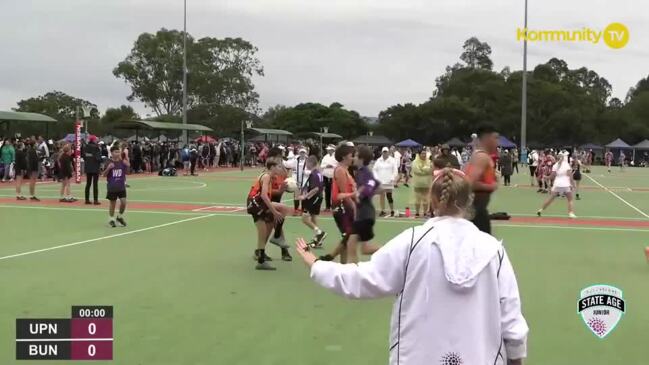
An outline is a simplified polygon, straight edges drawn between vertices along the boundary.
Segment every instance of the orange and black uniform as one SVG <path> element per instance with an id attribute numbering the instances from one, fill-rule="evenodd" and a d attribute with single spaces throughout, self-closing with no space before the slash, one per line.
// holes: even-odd
<path id="1" fill-rule="evenodd" d="M 253 217 L 253 221 L 256 222 L 260 220 L 267 222 L 273 222 L 274 218 L 272 213 L 262 198 L 262 178 L 268 173 L 264 173 L 256 181 L 251 188 L 247 198 L 247 212 Z M 269 198 L 272 197 L 272 190 L 273 192 L 272 185 L 270 191 L 268 192 Z"/>
<path id="2" fill-rule="evenodd" d="M 346 244 L 348 238 L 353 233 L 354 209 L 351 199 L 339 199 L 338 195 L 342 193 L 350 193 L 354 191 L 355 187 L 354 179 L 350 175 L 348 170 L 338 166 L 334 172 L 334 177 L 332 185 L 332 202 L 333 216 L 336 224 L 343 237 L 342 243 Z M 341 190 L 336 181 L 336 173 L 340 169 L 344 169 L 347 178 L 347 182 L 342 191 Z"/>
<path id="3" fill-rule="evenodd" d="M 477 228 L 481 231 L 491 234 L 491 229 L 490 218 L 488 209 L 488 205 L 490 201 L 491 192 L 474 190 L 474 198 L 473 203 L 474 213 L 474 217 L 472 221 Z M 485 184 L 492 184 L 496 182 L 495 166 L 493 160 L 490 155 L 490 162 L 489 166 L 478 179 L 481 182 Z M 466 173 L 470 174 L 473 167 L 470 163 L 466 168 Z M 485 151 L 477 150 L 475 153 L 486 153 Z"/>

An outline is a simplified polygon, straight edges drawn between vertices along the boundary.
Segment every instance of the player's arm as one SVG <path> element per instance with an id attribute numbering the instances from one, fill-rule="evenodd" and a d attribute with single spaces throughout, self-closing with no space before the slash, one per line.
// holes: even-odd
<path id="1" fill-rule="evenodd" d="M 104 177 L 105 177 L 111 172 L 114 167 L 114 166 L 113 162 L 110 162 L 106 167 L 102 175 Z"/>
<path id="2" fill-rule="evenodd" d="M 393 239 L 372 255 L 370 261 L 356 264 L 341 264 L 333 262 L 317 261 L 311 265 L 311 278 L 321 286 L 335 293 L 348 298 L 357 299 L 370 299 L 396 295 L 403 289 L 404 264 L 407 259 L 409 246 L 413 235 L 413 229 L 408 229 Z"/>
<path id="3" fill-rule="evenodd" d="M 474 155 L 469 163 L 472 165 L 468 178 L 472 185 L 474 191 L 479 192 L 492 192 L 496 190 L 498 186 L 496 181 L 491 184 L 487 184 L 481 181 L 480 182 L 480 178 L 488 168 L 490 163 L 491 163 L 490 158 L 487 154 L 479 153 Z"/>
<path id="4" fill-rule="evenodd" d="M 502 248 L 498 254 L 500 268 L 498 277 L 501 314 L 501 329 L 509 364 L 522 364 L 522 359 L 527 358 L 527 337 L 529 330 L 526 320 L 522 315 L 520 297 L 516 278 L 510 261 L 504 248 Z"/>

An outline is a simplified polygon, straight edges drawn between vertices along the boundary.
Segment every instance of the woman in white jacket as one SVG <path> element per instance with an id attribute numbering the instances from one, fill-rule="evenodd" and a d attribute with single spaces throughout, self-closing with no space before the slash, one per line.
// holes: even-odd
<path id="1" fill-rule="evenodd" d="M 355 299 L 365 299 L 396 296 L 391 318 L 391 329 L 389 347 L 389 364 L 394 365 L 456 364 L 484 365 L 489 364 L 521 364 L 526 355 L 528 326 L 521 312 L 521 304 L 515 275 L 502 243 L 491 236 L 480 231 L 464 216 L 471 203 L 472 197 L 470 184 L 459 170 L 447 168 L 439 172 L 433 183 L 431 201 L 437 217 L 420 226 L 408 229 L 394 238 L 372 256 L 371 261 L 346 265 L 318 260 L 308 249 L 303 238 L 297 241 L 297 250 L 311 269 L 311 278 L 320 285 L 340 295 Z"/>
<path id="2" fill-rule="evenodd" d="M 385 198 L 387 197 L 388 202 L 391 212 L 391 216 L 394 216 L 393 190 L 398 177 L 398 169 L 400 162 L 390 155 L 390 151 L 386 146 L 382 150 L 382 156 L 377 159 L 374 164 L 373 169 L 374 176 L 381 184 L 381 191 L 379 194 L 380 199 L 379 201 L 381 210 L 379 216 L 382 217 L 386 215 L 385 210 Z"/>

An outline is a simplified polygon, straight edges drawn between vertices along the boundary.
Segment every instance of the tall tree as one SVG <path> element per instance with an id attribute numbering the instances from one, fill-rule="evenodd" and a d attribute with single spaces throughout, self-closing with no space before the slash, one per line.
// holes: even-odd
<path id="1" fill-rule="evenodd" d="M 258 104 L 258 94 L 254 91 L 253 76 L 263 76 L 263 69 L 256 55 L 258 49 L 245 40 L 238 38 L 217 39 L 208 37 L 196 40 L 188 34 L 187 39 L 188 89 L 188 103 L 190 107 L 202 103 L 217 103 L 221 105 L 229 105 L 246 110 L 255 111 Z M 182 109 L 183 79 L 182 65 L 183 33 L 176 30 L 168 30 L 163 28 L 154 34 L 144 33 L 139 36 L 128 56 L 113 69 L 113 74 L 130 85 L 132 92 L 127 98 L 129 101 L 140 100 L 158 115 L 178 115 Z"/>
<path id="2" fill-rule="evenodd" d="M 478 68 L 488 70 L 492 70 L 493 66 L 493 62 L 490 57 L 492 51 L 490 46 L 485 42 L 481 42 L 477 37 L 473 37 L 465 41 L 460 59 L 465 62 L 466 66 L 470 68 Z"/>
<path id="3" fill-rule="evenodd" d="M 99 118 L 99 113 L 95 104 L 89 101 L 69 95 L 60 91 L 52 91 L 42 95 L 21 100 L 17 103 L 18 107 L 14 110 L 22 112 L 31 112 L 44 114 L 56 119 L 59 123 L 51 126 L 47 126 L 49 134 L 62 135 L 73 132 L 74 123 L 76 119 L 78 110 L 81 116 L 83 116 L 82 107 L 91 107 L 91 116 L 87 120 L 91 123 L 96 123 Z M 44 129 L 43 126 L 21 126 L 23 133 L 35 133 L 34 128 Z"/>

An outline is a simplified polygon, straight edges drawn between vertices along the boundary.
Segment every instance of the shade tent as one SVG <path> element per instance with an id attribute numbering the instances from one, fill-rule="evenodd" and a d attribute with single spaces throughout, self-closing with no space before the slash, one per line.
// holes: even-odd
<path id="1" fill-rule="evenodd" d="M 342 139 L 344 138 L 340 135 L 333 133 L 310 132 L 301 134 L 300 135 L 308 136 L 311 136 L 324 139 Z"/>
<path id="2" fill-rule="evenodd" d="M 421 145 L 421 144 L 411 139 L 406 139 L 396 144 L 397 147 L 412 148 L 420 147 Z"/>
<path id="3" fill-rule="evenodd" d="M 625 142 L 619 138 L 614 141 L 610 143 L 605 146 L 606 148 L 619 149 L 632 149 L 632 147 Z"/>
<path id="4" fill-rule="evenodd" d="M 250 128 L 245 131 L 254 135 L 255 137 L 248 139 L 249 141 L 262 142 L 288 143 L 289 139 L 293 137 L 293 133 L 284 130 L 276 129 Z"/>
<path id="5" fill-rule="evenodd" d="M 383 146 L 392 145 L 393 142 L 384 136 L 369 135 L 365 135 L 357 138 L 352 142 L 360 145 Z"/>
<path id="6" fill-rule="evenodd" d="M 444 143 L 445 144 L 451 147 L 462 147 L 466 146 L 466 143 L 462 142 L 459 138 L 455 137 Z"/>
<path id="7" fill-rule="evenodd" d="M 645 139 L 645 140 L 633 146 L 634 149 L 643 150 L 649 150 L 649 140 Z"/>
<path id="8" fill-rule="evenodd" d="M 139 131 L 143 130 L 146 131 L 196 131 L 204 133 L 207 132 L 213 132 L 213 129 L 202 125 L 194 124 L 173 123 L 152 121 L 148 120 L 129 120 L 125 121 L 114 123 L 113 129 L 135 130 L 135 140 L 137 140 L 139 136 Z"/>
<path id="9" fill-rule="evenodd" d="M 498 143 L 499 147 L 504 148 L 516 148 L 517 146 L 516 144 L 510 141 L 510 140 L 503 136 L 499 136 L 499 141 Z"/>
<path id="10" fill-rule="evenodd" d="M 583 150 L 602 150 L 605 149 L 601 146 L 596 144 L 590 143 L 580 146 L 579 148 Z"/>
<path id="11" fill-rule="evenodd" d="M 49 123 L 57 123 L 57 120 L 45 115 L 37 113 L 20 112 L 8 111 L 0 111 L 0 125 L 6 124 L 8 129 L 10 128 L 11 122 L 19 122 L 40 123 L 44 123 L 45 127 L 45 135 L 48 136 L 49 128 Z"/>

